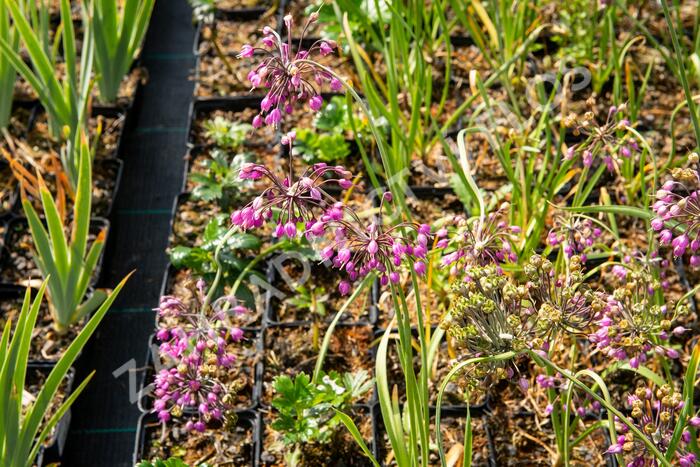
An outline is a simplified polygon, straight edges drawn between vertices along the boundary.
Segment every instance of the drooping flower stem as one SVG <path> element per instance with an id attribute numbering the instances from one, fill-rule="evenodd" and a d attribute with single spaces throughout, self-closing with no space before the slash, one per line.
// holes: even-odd
<path id="1" fill-rule="evenodd" d="M 297 62 L 312 64 L 327 73 L 340 82 L 343 86 L 352 96 L 368 119 L 370 129 L 377 144 L 384 171 L 388 175 L 387 182 L 389 185 L 389 191 L 396 195 L 399 200 L 402 211 L 410 218 L 410 214 L 403 195 L 404 192 L 399 185 L 391 186 L 396 182 L 391 175 L 393 175 L 391 170 L 387 163 L 390 160 L 385 147 L 386 141 L 383 140 L 370 111 L 363 99 L 350 84 L 331 69 L 314 61 L 302 59 Z M 368 166 L 366 170 L 372 170 Z"/>
<path id="2" fill-rule="evenodd" d="M 597 401 L 611 414 L 617 417 L 621 423 L 625 425 L 644 443 L 647 448 L 654 456 L 660 465 L 667 467 L 671 465 L 664 456 L 642 431 L 637 428 L 632 421 L 616 408 L 607 400 L 601 397 L 568 371 L 558 366 L 549 360 L 542 357 L 532 350 L 528 350 L 527 354 L 540 365 L 552 369 L 560 374 L 570 381 L 573 385 L 587 393 L 591 397 Z"/>
<path id="3" fill-rule="evenodd" d="M 443 380 L 437 395 L 436 410 L 435 416 L 436 418 L 435 425 L 438 448 L 442 467 L 447 467 L 442 438 L 442 434 L 440 430 L 441 410 L 442 400 L 446 387 L 459 371 L 469 365 L 484 362 L 493 362 L 505 360 L 509 360 L 515 357 L 516 353 L 511 351 L 492 356 L 472 358 L 464 361 L 454 366 Z"/>
<path id="4" fill-rule="evenodd" d="M 317 384 L 322 372 L 323 364 L 332 335 L 340 319 L 347 309 L 361 293 L 367 285 L 372 283 L 376 278 L 374 273 L 369 273 L 355 288 L 354 292 L 348 298 L 343 305 L 338 311 L 334 317 L 325 333 L 324 338 L 319 349 L 312 379 L 313 384 Z"/>
<path id="5" fill-rule="evenodd" d="M 221 251 L 228 241 L 238 230 L 235 226 L 228 230 L 221 240 L 214 253 L 214 259 L 216 266 L 216 274 L 214 279 L 211 284 L 202 304 L 201 311 L 202 314 L 206 313 L 210 305 L 216 290 L 223 274 L 222 270 L 222 266 L 219 258 Z"/>

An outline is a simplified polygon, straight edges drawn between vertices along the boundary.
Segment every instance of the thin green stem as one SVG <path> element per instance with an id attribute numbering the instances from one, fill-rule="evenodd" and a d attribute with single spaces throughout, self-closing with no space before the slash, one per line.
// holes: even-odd
<path id="1" fill-rule="evenodd" d="M 672 20 L 667 0 L 660 0 L 663 10 L 665 19 L 670 32 L 679 72 L 678 74 L 684 91 L 694 129 L 696 140 L 696 149 L 700 141 L 700 120 L 699 122 L 694 100 L 688 83 L 684 60 L 684 52 L 680 45 L 677 35 L 676 28 Z"/>

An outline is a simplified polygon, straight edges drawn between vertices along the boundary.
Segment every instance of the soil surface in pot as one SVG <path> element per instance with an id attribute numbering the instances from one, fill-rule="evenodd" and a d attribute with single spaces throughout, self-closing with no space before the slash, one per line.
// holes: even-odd
<path id="1" fill-rule="evenodd" d="M 269 405 L 274 397 L 273 381 L 276 376 L 286 374 L 292 377 L 301 372 L 311 375 L 315 367 L 318 350 L 316 343 L 320 346 L 325 334 L 325 327 L 317 330 L 308 325 L 299 327 L 273 326 L 266 328 L 263 337 L 263 346 L 265 350 L 262 399 L 263 404 Z M 326 372 L 335 371 L 340 373 L 356 371 L 363 369 L 373 374 L 373 359 L 370 353 L 372 334 L 370 326 L 338 326 L 333 333 L 323 367 Z M 371 397 L 373 391 L 368 391 L 359 403 L 367 402 Z"/>
<path id="2" fill-rule="evenodd" d="M 144 451 L 144 459 L 167 459 L 171 457 L 179 458 L 188 465 L 198 465 L 205 463 L 214 466 L 237 466 L 252 465 L 254 454 L 254 433 L 251 424 L 240 421 L 229 431 L 221 428 L 209 429 L 202 433 L 194 431 L 188 432 L 183 429 L 184 422 L 175 425 L 175 421 L 163 426 L 160 422 L 150 422 L 145 425 L 146 433 Z"/>
<path id="3" fill-rule="evenodd" d="M 304 443 L 301 447 L 301 456 L 299 465 L 337 467 L 363 467 L 372 465 L 371 461 L 366 456 L 345 427 L 340 423 L 328 443 L 320 443 L 314 442 Z M 264 418 L 264 431 L 261 458 L 261 464 L 265 466 L 285 466 L 284 455 L 294 450 L 293 446 L 285 447 L 282 441 L 282 435 L 274 430 L 271 426 L 274 416 Z M 372 418 L 368 409 L 363 407 L 355 407 L 344 411 L 352 418 L 367 445 L 371 446 L 373 433 L 372 428 Z"/>
<path id="4" fill-rule="evenodd" d="M 29 361 L 57 361 L 74 340 L 82 328 L 83 323 L 69 327 L 63 335 L 56 332 L 45 295 L 39 311 L 36 324 L 33 330 L 29 354 Z M 15 324 L 22 309 L 23 293 L 17 296 L 3 295 L 0 291 L 0 327 L 4 327 L 8 320 Z"/>

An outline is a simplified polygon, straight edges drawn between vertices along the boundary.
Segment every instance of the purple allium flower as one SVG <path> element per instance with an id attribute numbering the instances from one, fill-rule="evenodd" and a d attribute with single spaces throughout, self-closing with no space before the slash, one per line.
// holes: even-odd
<path id="1" fill-rule="evenodd" d="M 442 267 L 451 267 L 451 273 L 456 274 L 461 270 L 474 266 L 485 266 L 489 264 L 499 265 L 517 261 L 517 257 L 511 245 L 516 242 L 519 229 L 514 226 L 508 226 L 502 219 L 508 206 L 502 206 L 499 210 L 484 216 L 466 219 L 462 216 L 458 216 L 451 219 L 452 226 L 448 228 L 452 231 L 452 235 L 448 236 L 447 228 L 440 236 L 443 240 L 440 244 L 444 249 L 441 261 Z"/>
<path id="2" fill-rule="evenodd" d="M 596 317 L 597 329 L 589 335 L 589 340 L 596 345 L 597 349 L 615 360 L 629 360 L 630 365 L 635 368 L 646 362 L 649 353 L 653 350 L 670 358 L 677 358 L 678 352 L 667 345 L 659 345 L 659 340 L 666 340 L 673 328 L 673 322 L 681 316 L 690 312 L 685 304 L 678 303 L 671 312 L 666 306 L 657 304 L 654 297 L 659 286 L 658 282 L 648 270 L 632 268 L 627 273 L 622 284 L 610 294 L 599 293 L 595 295 L 594 308 L 599 311 Z"/>
<path id="3" fill-rule="evenodd" d="M 310 24 L 317 21 L 318 15 L 311 15 L 303 31 L 295 53 L 292 38 L 293 21 L 291 15 L 286 15 L 284 21 L 288 37 L 286 43 L 272 28 L 266 27 L 263 31 L 262 47 L 255 47 L 248 44 L 244 45 L 237 58 L 249 58 L 257 53 L 263 56 L 261 62 L 247 75 L 253 89 L 264 88 L 268 91 L 261 105 L 261 113 L 253 120 L 253 127 L 260 127 L 263 121 L 268 125 L 278 126 L 284 113 L 291 113 L 294 104 L 307 102 L 312 111 L 320 110 L 323 100 L 318 89 L 325 83 L 329 83 L 333 91 L 340 91 L 343 83 L 320 64 L 313 60 L 313 55 L 325 56 L 336 50 L 336 44 L 328 39 L 316 41 L 307 49 L 301 49 L 305 32 Z"/>
<path id="4" fill-rule="evenodd" d="M 683 405 L 682 395 L 674 390 L 670 385 L 664 385 L 654 391 L 649 388 L 641 386 L 628 396 L 627 401 L 630 411 L 630 418 L 633 423 L 662 454 L 666 454 L 678 423 L 684 428 L 690 425 L 692 418 L 688 419 L 684 418 L 681 412 Z M 636 466 L 656 465 L 656 460 L 643 441 L 636 436 L 626 425 L 616 422 L 617 429 L 620 434 L 617 439 L 605 453 L 612 454 L 618 454 L 622 455 L 627 465 Z M 686 466 L 694 466 L 696 460 L 693 454 L 687 452 L 687 446 L 691 440 L 690 432 L 684 429 L 675 452 L 679 465 Z"/>
<path id="5" fill-rule="evenodd" d="M 609 172 L 614 172 L 617 166 L 621 164 L 623 160 L 630 159 L 639 151 L 639 147 L 633 139 L 629 139 L 626 135 L 619 136 L 620 130 L 624 130 L 630 126 L 629 120 L 619 117 L 625 109 L 624 105 L 619 107 L 613 106 L 609 108 L 606 119 L 602 124 L 598 123 L 593 112 L 586 112 L 583 116 L 571 115 L 565 118 L 565 125 L 574 129 L 574 133 L 585 136 L 584 141 L 567 149 L 564 160 L 570 160 L 574 158 L 574 154 L 580 154 L 583 166 L 588 169 L 593 166 L 595 158 L 605 164 Z"/>
<path id="6" fill-rule="evenodd" d="M 652 228 L 659 233 L 659 244 L 666 246 L 671 245 L 675 257 L 681 257 L 688 251 L 691 255 L 691 266 L 696 267 L 700 266 L 700 260 L 694 258 L 700 249 L 700 240 L 698 236 L 700 229 L 700 190 L 690 188 L 698 186 L 699 176 L 695 170 L 687 169 L 678 169 L 673 172 L 674 180 L 670 180 L 664 183 L 656 193 L 656 201 L 652 207 L 657 216 L 651 222 Z"/>
<path id="7" fill-rule="evenodd" d="M 245 230 L 261 227 L 266 222 L 274 219 L 277 226 L 275 233 L 278 237 L 296 237 L 301 230 L 297 229 L 297 224 L 302 223 L 308 226 L 312 234 L 322 232 L 322 225 L 316 225 L 316 219 L 315 208 L 325 209 L 332 208 L 335 202 L 334 198 L 326 192 L 325 187 L 330 184 L 338 184 L 342 180 L 351 180 L 351 173 L 340 166 L 329 166 L 324 163 L 319 163 L 306 170 L 299 179 L 291 183 L 289 177 L 281 179 L 270 170 L 259 164 L 246 164 L 241 170 L 240 175 L 241 179 L 257 179 L 264 178 L 269 182 L 269 186 L 257 197 L 244 207 L 231 214 L 231 221 L 233 225 Z M 278 210 L 277 216 L 273 215 L 273 210 Z"/>
<path id="8" fill-rule="evenodd" d="M 320 220 L 325 223 L 325 231 L 334 233 L 333 243 L 329 249 L 324 249 L 323 259 L 332 261 L 332 266 L 347 273 L 349 283 L 360 281 L 371 272 L 378 273 L 381 285 L 394 284 L 399 280 L 398 270 L 403 264 L 412 263 L 415 272 L 421 275 L 425 273 L 426 264 L 420 259 L 426 257 L 430 230 L 429 226 L 406 222 L 390 226 L 384 225 L 382 215 L 384 202 L 389 202 L 392 196 L 386 192 L 382 197 L 378 216 L 368 223 L 359 218 L 353 210 L 343 206 L 333 205 Z"/>
<path id="9" fill-rule="evenodd" d="M 187 412 L 196 413 L 197 421 L 189 420 L 185 425 L 186 430 L 204 431 L 209 422 L 228 423 L 235 418 L 232 402 L 236 390 L 235 383 L 225 383 L 221 379 L 232 367 L 237 357 L 230 351 L 230 345 L 241 340 L 244 334 L 240 328 L 229 326 L 226 320 L 227 313 L 222 310 L 203 310 L 198 308 L 204 299 L 204 284 L 198 284 L 198 299 L 192 305 L 192 310 L 176 297 L 166 296 L 161 298 L 158 313 L 161 323 L 157 336 L 160 342 L 159 351 L 160 358 L 168 367 L 160 370 L 154 377 L 154 400 L 153 410 L 162 422 L 169 422 Z M 231 313 L 239 314 L 240 310 L 235 306 Z"/>
<path id="10" fill-rule="evenodd" d="M 599 241 L 602 235 L 602 229 L 598 226 L 589 218 L 577 215 L 570 215 L 566 216 L 557 216 L 555 223 L 555 227 L 548 233 L 547 242 L 550 246 L 561 246 L 567 257 L 570 258 L 575 255 L 583 255 L 588 252 L 595 243 Z M 582 258 L 585 263 L 585 257 Z"/>

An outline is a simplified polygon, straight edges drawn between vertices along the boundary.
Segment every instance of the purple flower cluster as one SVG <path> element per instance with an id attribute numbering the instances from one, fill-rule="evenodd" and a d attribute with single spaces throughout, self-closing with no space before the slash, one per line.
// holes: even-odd
<path id="1" fill-rule="evenodd" d="M 295 238 L 304 230 L 298 230 L 298 224 L 303 223 L 311 234 L 322 233 L 322 225 L 317 225 L 315 209 L 319 208 L 334 216 L 339 209 L 335 200 L 325 189 L 328 184 L 337 185 L 344 189 L 352 186 L 351 173 L 341 166 L 329 166 L 324 163 L 319 163 L 308 169 L 295 182 L 290 176 L 281 179 L 268 168 L 260 164 L 248 163 L 241 169 L 240 178 L 246 180 L 266 179 L 270 184 L 263 192 L 242 209 L 237 210 L 230 215 L 232 224 L 244 230 L 260 227 L 271 219 L 276 222 L 275 236 Z M 279 212 L 275 217 L 274 211 Z"/>
<path id="2" fill-rule="evenodd" d="M 692 441 L 692 435 L 690 429 L 700 427 L 700 417 L 695 416 L 685 419 L 681 419 L 681 411 L 684 406 L 681 394 L 674 391 L 670 385 L 665 385 L 654 391 L 646 387 L 638 387 L 634 394 L 628 395 L 627 403 L 631 411 L 631 418 L 634 424 L 662 454 L 666 454 L 678 422 L 683 424 L 683 429 L 676 455 L 678 464 L 683 467 L 692 467 L 696 465 L 697 458 L 695 454 L 686 451 L 686 446 Z M 655 458 L 644 442 L 631 431 L 627 425 L 617 422 L 616 426 L 619 436 L 605 453 L 612 454 L 619 454 L 624 456 L 628 467 L 644 467 L 650 465 L 657 465 Z"/>
<path id="3" fill-rule="evenodd" d="M 579 153 L 584 167 L 590 168 L 593 164 L 595 158 L 600 158 L 610 172 L 614 172 L 616 167 L 624 160 L 632 158 L 640 149 L 636 140 L 618 137 L 618 132 L 630 126 L 629 120 L 619 117 L 625 110 L 625 105 L 618 107 L 610 106 L 605 122 L 601 124 L 597 123 L 593 112 L 588 112 L 580 118 L 576 115 L 568 116 L 565 120 L 566 125 L 574 128 L 574 134 L 583 134 L 586 138 L 582 143 L 569 147 L 565 155 L 565 160 L 571 160 Z"/>
<path id="4" fill-rule="evenodd" d="M 547 243 L 552 247 L 561 245 L 562 248 L 567 257 L 570 258 L 575 255 L 580 256 L 582 262 L 586 263 L 586 257 L 585 252 L 589 250 L 602 236 L 602 231 L 600 227 L 596 226 L 589 217 L 575 216 L 559 216 L 556 220 L 555 226 L 549 233 L 547 237 Z"/>
<path id="5" fill-rule="evenodd" d="M 368 223 L 359 218 L 354 210 L 337 205 L 323 215 L 312 227 L 311 231 L 315 234 L 329 233 L 333 238 L 331 243 L 322 250 L 321 256 L 323 261 L 330 261 L 332 266 L 347 273 L 347 279 L 340 282 L 339 289 L 342 294 L 349 294 L 353 282 L 359 281 L 372 272 L 378 274 L 382 286 L 386 285 L 390 282 L 396 284 L 400 279 L 399 269 L 402 265 L 411 264 L 416 274 L 423 275 L 426 271 L 425 259 L 428 252 L 431 229 L 430 225 L 404 222 L 389 226 L 384 225 L 382 211 L 385 202 L 391 202 L 392 198 L 391 194 L 387 192 L 383 194 L 378 217 Z"/>
<path id="6" fill-rule="evenodd" d="M 222 377 L 231 369 L 237 357 L 229 349 L 231 344 L 238 342 L 243 338 L 242 329 L 226 325 L 226 313 L 220 311 L 214 312 L 212 316 L 206 316 L 198 310 L 189 310 L 187 306 L 177 298 L 172 296 L 163 296 L 157 309 L 160 319 L 168 323 L 161 326 L 156 335 L 160 342 L 159 351 L 161 360 L 169 365 L 155 375 L 155 399 L 153 410 L 162 422 L 167 422 L 186 413 L 197 414 L 197 418 L 188 420 L 185 425 L 186 430 L 204 431 L 208 423 L 218 422 L 225 423 L 235 418 L 232 402 L 235 391 L 235 384 L 225 384 Z M 235 307 L 233 311 L 242 313 L 242 307 Z M 200 295 L 203 295 L 203 284 L 199 284 Z"/>
<path id="7" fill-rule="evenodd" d="M 332 91 L 342 91 L 343 83 L 311 58 L 316 54 L 323 56 L 333 53 L 336 47 L 334 42 L 326 39 L 316 41 L 306 50 L 301 48 L 304 34 L 311 23 L 317 21 L 319 15 L 313 12 L 304 28 L 296 52 L 293 51 L 292 38 L 293 19 L 291 15 L 286 15 L 283 20 L 288 33 L 286 42 L 271 27 L 264 27 L 263 32 L 262 47 L 256 47 L 248 44 L 244 45 L 237 58 L 249 58 L 258 53 L 264 54 L 264 59 L 247 76 L 253 88 L 267 88 L 267 93 L 261 103 L 261 112 L 253 118 L 253 126 L 257 128 L 264 124 L 276 126 L 281 122 L 283 114 L 290 114 L 293 110 L 294 104 L 307 102 L 313 112 L 321 109 L 323 99 L 318 89 L 325 83 L 329 83 Z"/>
<path id="8" fill-rule="evenodd" d="M 695 267 L 700 267 L 700 239 L 698 235 L 700 228 L 700 190 L 689 190 L 684 183 L 674 180 L 669 180 L 657 191 L 656 196 L 657 201 L 653 204 L 653 209 L 657 216 L 651 222 L 652 227 L 658 234 L 659 244 L 666 246 L 671 246 L 674 257 L 682 257 L 686 252 L 690 252 L 690 266 Z M 681 170 L 680 174 L 684 174 L 686 179 L 693 178 L 695 183 L 699 180 L 697 172 L 689 170 L 685 171 Z"/>
<path id="9" fill-rule="evenodd" d="M 521 228 L 514 226 L 510 226 L 502 220 L 505 209 L 503 206 L 499 211 L 482 216 L 467 218 L 456 216 L 451 219 L 451 225 L 438 231 L 439 242 L 437 246 L 444 249 L 441 263 L 442 267 L 450 267 L 450 273 L 456 275 L 459 271 L 473 266 L 500 265 L 505 263 L 517 261 L 517 256 L 513 250 L 512 246 L 516 241 Z"/>
<path id="10" fill-rule="evenodd" d="M 630 366 L 637 368 L 647 361 L 648 353 L 653 351 L 660 355 L 675 359 L 679 357 L 678 351 L 660 342 L 667 342 L 671 335 L 681 335 L 687 330 L 681 326 L 673 326 L 673 322 L 682 314 L 688 314 L 686 305 L 678 304 L 672 312 L 666 305 L 656 305 L 647 289 L 648 283 L 641 274 L 638 278 L 628 279 L 625 285 L 617 289 L 610 295 L 598 294 L 594 308 L 600 311 L 596 318 L 597 329 L 589 336 L 589 340 L 603 353 L 616 360 L 629 360 Z"/>

